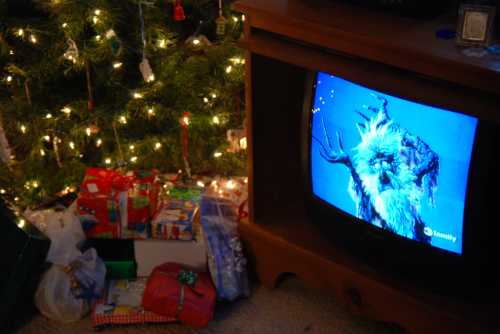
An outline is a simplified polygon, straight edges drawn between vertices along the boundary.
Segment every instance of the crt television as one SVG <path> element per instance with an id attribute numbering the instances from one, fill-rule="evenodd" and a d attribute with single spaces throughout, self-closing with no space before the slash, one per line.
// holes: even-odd
<path id="1" fill-rule="evenodd" d="M 493 232 L 498 216 L 498 169 L 493 162 L 499 140 L 500 127 L 464 111 L 451 109 L 446 104 L 432 105 L 426 102 L 386 92 L 374 85 L 366 86 L 331 73 L 314 72 L 307 81 L 304 124 L 305 128 L 304 170 L 308 208 L 314 222 L 320 224 L 331 237 L 376 270 L 389 270 L 437 292 L 465 297 L 485 297 L 484 288 L 497 291 L 498 282 L 492 271 L 498 260 L 497 241 Z"/>

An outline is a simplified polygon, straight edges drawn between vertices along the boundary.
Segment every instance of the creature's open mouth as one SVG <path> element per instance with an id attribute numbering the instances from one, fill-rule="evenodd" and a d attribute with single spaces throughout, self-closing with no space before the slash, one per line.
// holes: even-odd
<path id="1" fill-rule="evenodd" d="M 384 185 L 390 185 L 390 179 L 388 175 L 384 172 L 381 177 L 380 180 L 381 184 Z"/>
<path id="2" fill-rule="evenodd" d="M 391 189 L 394 189 L 393 185 L 392 185 L 390 177 L 385 172 L 380 176 L 379 180 L 380 184 L 380 192 Z"/>

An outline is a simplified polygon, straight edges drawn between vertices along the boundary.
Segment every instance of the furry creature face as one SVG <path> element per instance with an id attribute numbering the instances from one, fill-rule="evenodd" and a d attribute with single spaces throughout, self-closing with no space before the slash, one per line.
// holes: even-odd
<path id="1" fill-rule="evenodd" d="M 420 188 L 415 183 L 416 177 L 402 153 L 404 149 L 403 144 L 404 130 L 390 121 L 384 119 L 383 114 L 380 112 L 366 123 L 363 128 L 359 128 L 361 142 L 354 148 L 353 165 L 361 180 L 364 191 L 370 198 L 370 206 L 377 212 L 379 219 L 383 220 L 385 227 L 399 234 L 410 238 L 414 237 L 414 227 L 420 199 L 422 195 Z M 380 226 L 383 222 L 375 221 L 370 222 Z M 354 198 L 358 205 L 360 199 Z M 351 190 L 351 196 L 355 193 Z"/>

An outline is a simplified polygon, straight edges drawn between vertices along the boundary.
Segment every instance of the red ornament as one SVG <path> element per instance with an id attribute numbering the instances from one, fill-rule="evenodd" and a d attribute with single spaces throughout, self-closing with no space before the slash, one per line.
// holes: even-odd
<path id="1" fill-rule="evenodd" d="M 174 8 L 174 13 L 173 17 L 175 21 L 180 21 L 185 20 L 185 14 L 180 0 L 176 0 L 176 2 Z"/>

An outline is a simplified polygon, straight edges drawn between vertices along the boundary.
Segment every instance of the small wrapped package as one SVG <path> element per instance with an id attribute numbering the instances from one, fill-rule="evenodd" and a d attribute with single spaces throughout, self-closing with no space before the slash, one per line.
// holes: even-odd
<path id="1" fill-rule="evenodd" d="M 81 193 L 77 201 L 79 218 L 83 228 L 88 238 L 118 238 L 120 235 L 120 217 L 118 205 L 116 198 L 110 195 L 99 194 L 92 195 Z"/>
<path id="2" fill-rule="evenodd" d="M 90 238 L 118 238 L 120 235 L 120 219 L 118 195 L 113 186 L 116 181 L 120 176 L 116 171 L 99 168 L 88 168 L 81 186 L 80 193 L 77 200 L 77 212 L 86 235 Z"/>
<path id="3" fill-rule="evenodd" d="M 114 170 L 102 168 L 87 168 L 84 178 L 81 185 L 80 192 L 84 193 L 97 194 L 109 194 L 120 176 L 118 172 Z"/>
<path id="4" fill-rule="evenodd" d="M 192 240 L 195 236 L 196 227 L 194 226 L 195 218 L 198 212 L 198 206 L 191 201 L 175 200 L 169 200 L 164 202 L 151 222 L 151 231 L 152 237 L 156 239 L 175 240 Z"/>
<path id="5" fill-rule="evenodd" d="M 206 327 L 213 316 L 216 296 L 214 287 L 208 273 L 190 271 L 179 264 L 175 263 L 166 263 L 155 268 L 148 280 L 142 301 L 142 304 L 145 310 L 169 317 L 174 317 L 183 323 L 195 327 Z"/>
<path id="6" fill-rule="evenodd" d="M 158 173 L 154 170 L 150 171 L 135 171 L 127 174 L 127 184 L 121 187 L 126 188 L 126 192 L 120 194 L 120 206 L 122 221 L 122 237 L 133 239 L 144 239 L 148 238 L 150 233 L 149 228 L 149 224 L 157 209 L 160 186 L 157 180 Z"/>
<path id="7" fill-rule="evenodd" d="M 149 223 L 157 208 L 158 196 L 160 187 L 156 179 L 158 173 L 154 171 L 131 171 L 125 175 L 113 170 L 98 168 L 88 168 L 86 173 L 77 202 L 78 215 L 88 238 L 109 238 L 144 239 L 149 237 Z"/>
<path id="8" fill-rule="evenodd" d="M 194 204 L 199 205 L 200 201 L 201 201 L 202 189 L 196 186 L 176 185 L 169 189 L 168 188 L 167 198 L 171 200 L 176 200 L 189 201 Z"/>
<path id="9" fill-rule="evenodd" d="M 106 292 L 105 297 L 96 302 L 92 311 L 92 320 L 94 325 L 94 329 L 98 330 L 115 325 L 132 325 L 153 324 L 168 323 L 178 321 L 173 317 L 168 317 L 160 315 L 144 310 L 142 306 L 142 298 L 147 281 L 145 277 L 134 280 L 110 280 Z"/>

